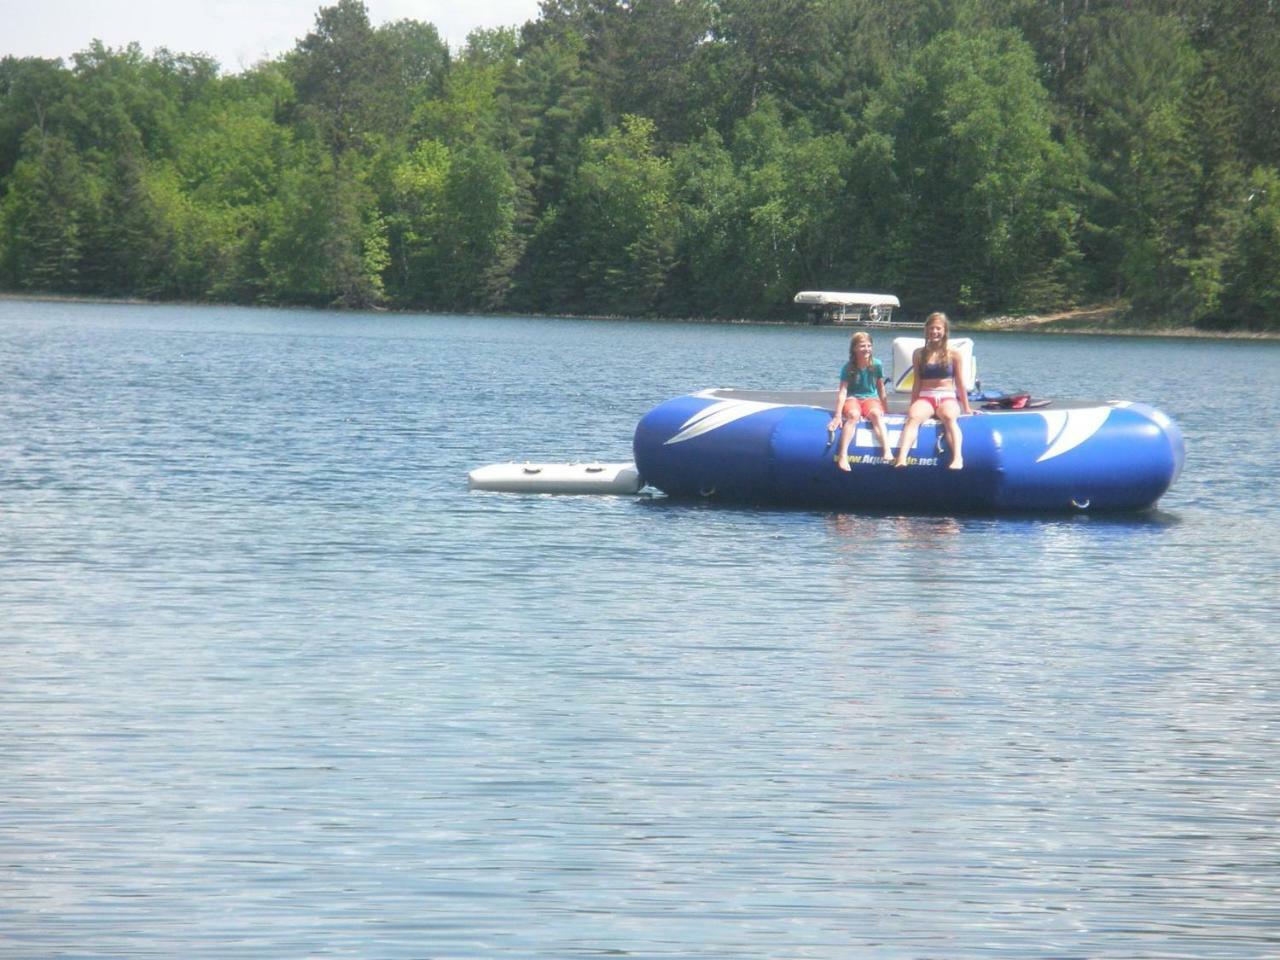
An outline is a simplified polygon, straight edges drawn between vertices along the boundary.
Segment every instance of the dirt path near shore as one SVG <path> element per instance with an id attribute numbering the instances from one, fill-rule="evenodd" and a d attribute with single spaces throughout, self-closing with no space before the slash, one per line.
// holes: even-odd
<path id="1" fill-rule="evenodd" d="M 1068 334 L 1102 334 L 1116 336 L 1131 336 L 1230 339 L 1280 340 L 1280 332 L 1201 330 L 1190 327 L 1170 327 L 1166 328 L 1126 325 L 1124 308 L 1117 304 L 1105 304 L 1044 314 L 985 317 L 971 328 L 976 330 L 1029 331 Z"/>
<path id="2" fill-rule="evenodd" d="M 1084 308 L 1080 308 L 1045 314 L 1030 314 L 1018 316 L 999 316 L 983 318 L 979 323 L 979 327 L 1002 329 L 1038 327 L 1046 324 L 1066 322 L 1077 323 L 1089 327 L 1106 326 L 1120 316 L 1122 308 L 1110 304 Z"/>

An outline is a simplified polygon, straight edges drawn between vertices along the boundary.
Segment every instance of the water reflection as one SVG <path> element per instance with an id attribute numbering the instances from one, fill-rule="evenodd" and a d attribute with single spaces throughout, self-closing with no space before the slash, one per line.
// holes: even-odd
<path id="1" fill-rule="evenodd" d="M 851 541 L 855 545 L 871 539 L 894 539 L 905 549 L 936 549 L 961 533 L 964 527 L 960 519 L 949 516 L 885 516 L 838 513 L 826 517 L 826 526 L 830 535 L 839 540 Z"/>

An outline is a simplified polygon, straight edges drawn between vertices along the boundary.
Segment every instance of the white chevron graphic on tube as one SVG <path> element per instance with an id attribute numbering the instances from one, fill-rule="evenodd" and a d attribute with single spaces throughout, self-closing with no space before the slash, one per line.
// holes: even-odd
<path id="1" fill-rule="evenodd" d="M 1036 462 L 1042 462 L 1065 453 L 1081 444 L 1097 433 L 1110 414 L 1110 409 L 1105 407 L 1054 411 L 1044 411 L 1039 414 L 1045 419 L 1048 430 L 1047 441 L 1047 449 L 1038 457 Z"/>
<path id="2" fill-rule="evenodd" d="M 784 406 L 785 404 L 745 400 L 723 400 L 706 407 L 682 424 L 679 432 L 666 441 L 664 446 L 688 440 L 759 412 Z"/>

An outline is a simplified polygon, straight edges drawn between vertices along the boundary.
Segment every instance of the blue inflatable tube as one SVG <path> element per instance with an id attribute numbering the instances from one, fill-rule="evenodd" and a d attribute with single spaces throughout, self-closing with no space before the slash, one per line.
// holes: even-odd
<path id="1" fill-rule="evenodd" d="M 1178 477 L 1185 457 L 1184 441 L 1177 424 L 1158 410 L 1142 404 L 1122 402 L 1078 403 L 1053 402 L 1035 409 L 994 410 L 960 418 L 965 468 L 953 471 L 939 424 L 924 423 L 904 469 L 885 463 L 868 424 L 860 423 L 850 449 L 851 472 L 835 466 L 836 440 L 826 429 L 831 416 L 830 393 L 709 390 L 663 402 L 640 419 L 633 441 L 635 461 L 644 482 L 675 498 L 712 497 L 733 502 L 846 510 L 925 512 L 1104 512 L 1150 509 Z M 897 449 L 906 398 L 892 398 L 887 419 L 892 448 Z"/>

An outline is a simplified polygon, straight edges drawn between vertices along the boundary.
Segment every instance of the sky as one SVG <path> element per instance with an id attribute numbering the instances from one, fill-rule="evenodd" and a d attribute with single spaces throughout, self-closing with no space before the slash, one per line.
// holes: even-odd
<path id="1" fill-rule="evenodd" d="M 217 59 L 225 73 L 234 73 L 289 50 L 314 27 L 316 11 L 338 0 L 0 0 L 0 56 L 62 58 L 69 66 L 71 53 L 86 49 L 95 38 L 116 49 L 136 40 L 147 55 L 162 46 L 176 53 L 203 53 Z M 373 26 L 403 18 L 432 23 L 454 50 L 462 46 L 471 29 L 519 25 L 538 16 L 538 0 L 364 0 Z"/>

